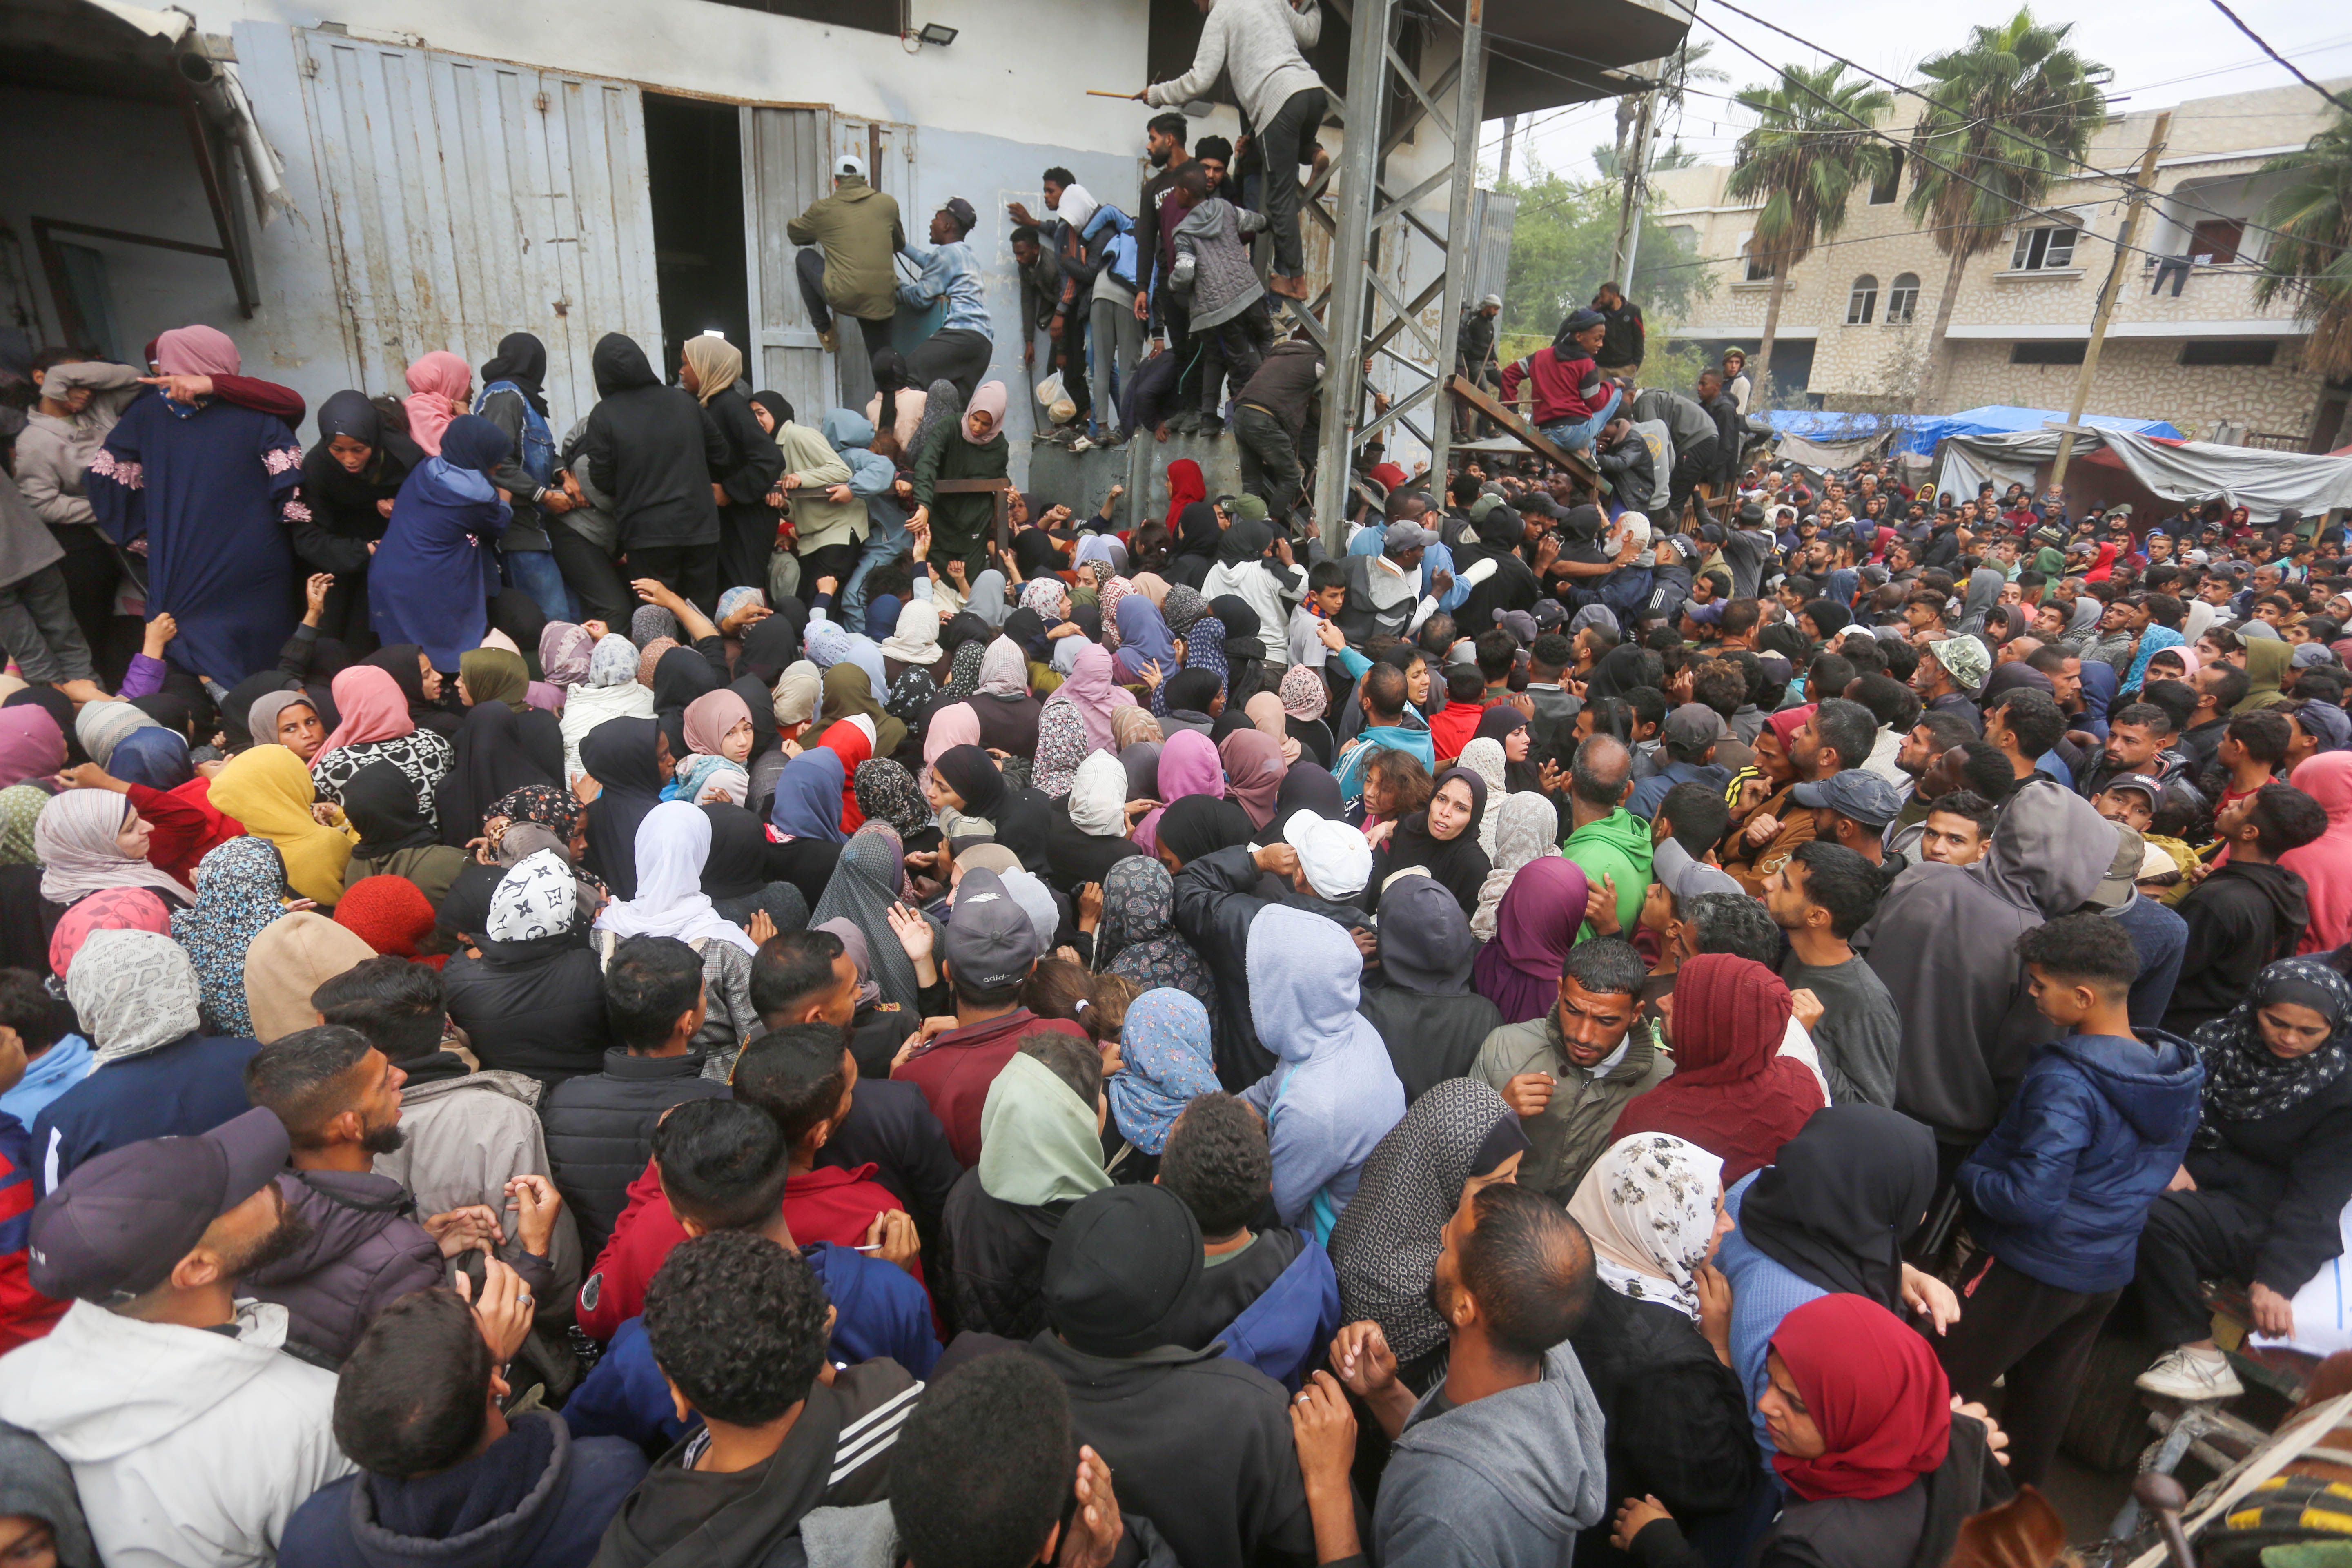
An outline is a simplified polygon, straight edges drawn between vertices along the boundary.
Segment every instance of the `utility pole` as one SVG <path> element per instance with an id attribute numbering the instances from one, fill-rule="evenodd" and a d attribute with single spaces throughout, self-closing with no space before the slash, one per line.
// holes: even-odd
<path id="1" fill-rule="evenodd" d="M 2158 115 L 2138 169 L 2136 185 L 2128 196 L 2109 272 L 2098 300 L 2089 338 L 2048 484 L 2053 489 L 2062 486 L 2094 379 L 2135 237 L 2141 207 L 2168 132 L 2171 112 L 2167 110 Z"/>
<path id="2" fill-rule="evenodd" d="M 1654 122 L 1655 91 L 1643 94 L 1638 107 L 1630 158 L 1622 173 L 1623 181 L 1618 226 L 1612 251 L 1611 277 L 1630 298 L 1632 291 L 1631 269 L 1638 246 L 1639 224 L 1643 206 L 1643 194 Z"/>
<path id="3" fill-rule="evenodd" d="M 1505 116 L 1503 136 L 1500 150 L 1496 184 L 1498 189 L 1509 183 L 1517 114 Z"/>

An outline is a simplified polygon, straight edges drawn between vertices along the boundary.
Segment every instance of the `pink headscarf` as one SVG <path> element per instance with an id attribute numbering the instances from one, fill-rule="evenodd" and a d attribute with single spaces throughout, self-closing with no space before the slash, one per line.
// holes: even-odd
<path id="1" fill-rule="evenodd" d="M 1225 791 L 1224 771 L 1215 743 L 1198 731 L 1181 730 L 1168 737 L 1159 759 L 1158 776 L 1159 797 L 1166 804 L 1146 815 L 1130 837 L 1148 853 L 1156 853 L 1156 828 L 1168 805 L 1187 795 L 1204 795 L 1222 799 Z"/>
<path id="2" fill-rule="evenodd" d="M 463 398 L 471 386 L 472 368 L 458 354 L 446 351 L 433 351 L 408 366 L 404 378 L 413 394 L 404 400 L 411 437 L 427 454 L 439 455 L 443 432 L 455 416 L 451 401 Z"/>
<path id="3" fill-rule="evenodd" d="M 55 719 L 43 708 L 29 703 L 0 710 L 0 788 L 13 785 L 32 777 L 52 773 L 63 767 L 67 753 L 66 741 Z"/>
<path id="4" fill-rule="evenodd" d="M 396 739 L 414 733 L 415 727 L 402 689 L 392 673 L 374 666 L 354 665 L 335 674 L 331 688 L 339 722 L 310 762 L 314 768 L 338 747 Z"/>
<path id="5" fill-rule="evenodd" d="M 155 362 L 163 374 L 214 376 L 237 374 L 241 368 L 240 355 L 233 341 L 219 330 L 201 324 L 166 331 L 156 340 Z"/>
<path id="6" fill-rule="evenodd" d="M 730 689 L 723 688 L 700 695 L 686 707 L 683 717 L 683 736 L 691 752 L 721 756 L 725 737 L 737 723 L 750 721 L 751 715 L 742 697 Z"/>
<path id="7" fill-rule="evenodd" d="M 926 726 L 921 774 L 918 781 L 919 787 L 928 790 L 933 765 L 945 752 L 958 745 L 980 743 L 981 733 L 976 712 L 968 703 L 955 703 L 941 709 L 931 715 Z"/>
<path id="8" fill-rule="evenodd" d="M 170 912 L 161 898 L 148 888 L 121 887 L 103 889 L 79 900 L 66 910 L 50 940 L 48 955 L 51 971 L 61 979 L 68 977 L 70 963 L 90 934 L 99 930 L 137 930 L 170 936 Z"/>
<path id="9" fill-rule="evenodd" d="M 1278 743 L 1256 729 L 1246 729 L 1231 732 L 1218 749 L 1230 781 L 1226 795 L 1240 804 L 1256 827 L 1264 830 L 1274 819 L 1278 792 L 1286 770 Z"/>
<path id="10" fill-rule="evenodd" d="M 1112 709 L 1132 700 L 1114 685 L 1111 654 L 1097 644 L 1088 643 L 1080 650 L 1067 677 L 1048 700 L 1048 705 L 1065 701 L 1076 710 L 1083 721 L 1088 752 L 1115 749 L 1110 715 Z"/>

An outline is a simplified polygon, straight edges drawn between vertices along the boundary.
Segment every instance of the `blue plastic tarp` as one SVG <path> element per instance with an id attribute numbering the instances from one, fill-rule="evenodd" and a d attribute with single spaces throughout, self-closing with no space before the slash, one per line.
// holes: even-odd
<path id="1" fill-rule="evenodd" d="M 1988 405 L 1944 416 L 1885 416 L 1823 410 L 1769 410 L 1761 415 L 1776 430 L 1822 442 L 1858 438 L 1893 428 L 1896 451 L 1932 455 L 1941 442 L 1954 436 L 2000 435 L 2035 430 L 2065 418 L 2063 412 L 2005 405 Z M 2183 433 L 2166 421 L 2093 415 L 2084 416 L 2082 423 L 2095 427 L 2136 433 L 2154 437 L 2180 439 Z"/>

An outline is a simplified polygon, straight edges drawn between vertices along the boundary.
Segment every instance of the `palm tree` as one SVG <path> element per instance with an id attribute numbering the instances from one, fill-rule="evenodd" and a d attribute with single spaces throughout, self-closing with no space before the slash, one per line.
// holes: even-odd
<path id="1" fill-rule="evenodd" d="M 1930 58 L 1921 66 L 1929 104 L 1914 131 L 1914 181 L 1906 206 L 1911 217 L 1926 226 L 1950 261 L 1927 349 L 1927 369 L 1918 401 L 1927 406 L 1941 374 L 1943 347 L 1966 262 L 2000 244 L 2005 230 L 2042 204 L 2053 183 L 2073 176 L 2108 116 L 2103 85 L 2108 70 L 2064 46 L 2073 25 L 2043 26 L 2024 7 L 2004 25 L 1974 27 L 1967 46 Z"/>
<path id="2" fill-rule="evenodd" d="M 1892 108 L 1892 95 L 1863 79 L 1845 80 L 1843 65 L 1833 62 L 1816 70 L 1787 64 L 1778 83 L 1744 89 L 1735 100 L 1757 116 L 1758 123 L 1738 140 L 1727 191 L 1735 200 L 1763 200 L 1750 243 L 1750 258 L 1769 268 L 1772 287 L 1755 369 L 1758 386 L 1767 386 L 1788 277 L 1819 240 L 1833 236 L 1843 224 L 1850 196 L 1857 185 L 1874 182 L 1892 167 L 1892 146 L 1869 130 L 1874 120 Z"/>
<path id="3" fill-rule="evenodd" d="M 2266 204 L 2261 222 L 2276 233 L 2253 290 L 2256 305 L 2266 307 L 2287 289 L 2299 290 L 2295 317 L 2311 331 L 2304 365 L 2333 377 L 2352 374 L 2352 114 L 2312 138 L 2303 153 L 2269 161 L 2263 171 L 2287 173 L 2294 178 Z"/>

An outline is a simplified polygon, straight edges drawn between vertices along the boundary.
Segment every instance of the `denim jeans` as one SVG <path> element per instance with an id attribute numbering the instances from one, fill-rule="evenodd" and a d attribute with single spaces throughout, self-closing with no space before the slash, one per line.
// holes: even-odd
<path id="1" fill-rule="evenodd" d="M 1540 433 L 1564 449 L 1577 452 L 1590 447 L 1598 432 L 1614 415 L 1623 396 L 1622 388 L 1612 386 L 1609 396 L 1601 408 L 1584 420 L 1559 422 L 1539 427 Z"/>
<path id="2" fill-rule="evenodd" d="M 551 620 L 577 621 L 579 617 L 563 577 L 551 551 L 517 550 L 500 552 L 508 583 L 526 593 Z"/>
<path id="3" fill-rule="evenodd" d="M 865 605 L 864 584 L 874 569 L 909 548 L 910 535 L 903 521 L 884 519 L 881 507 L 868 503 L 868 531 L 860 553 L 840 594 L 841 622 L 855 628 L 863 626 Z"/>

